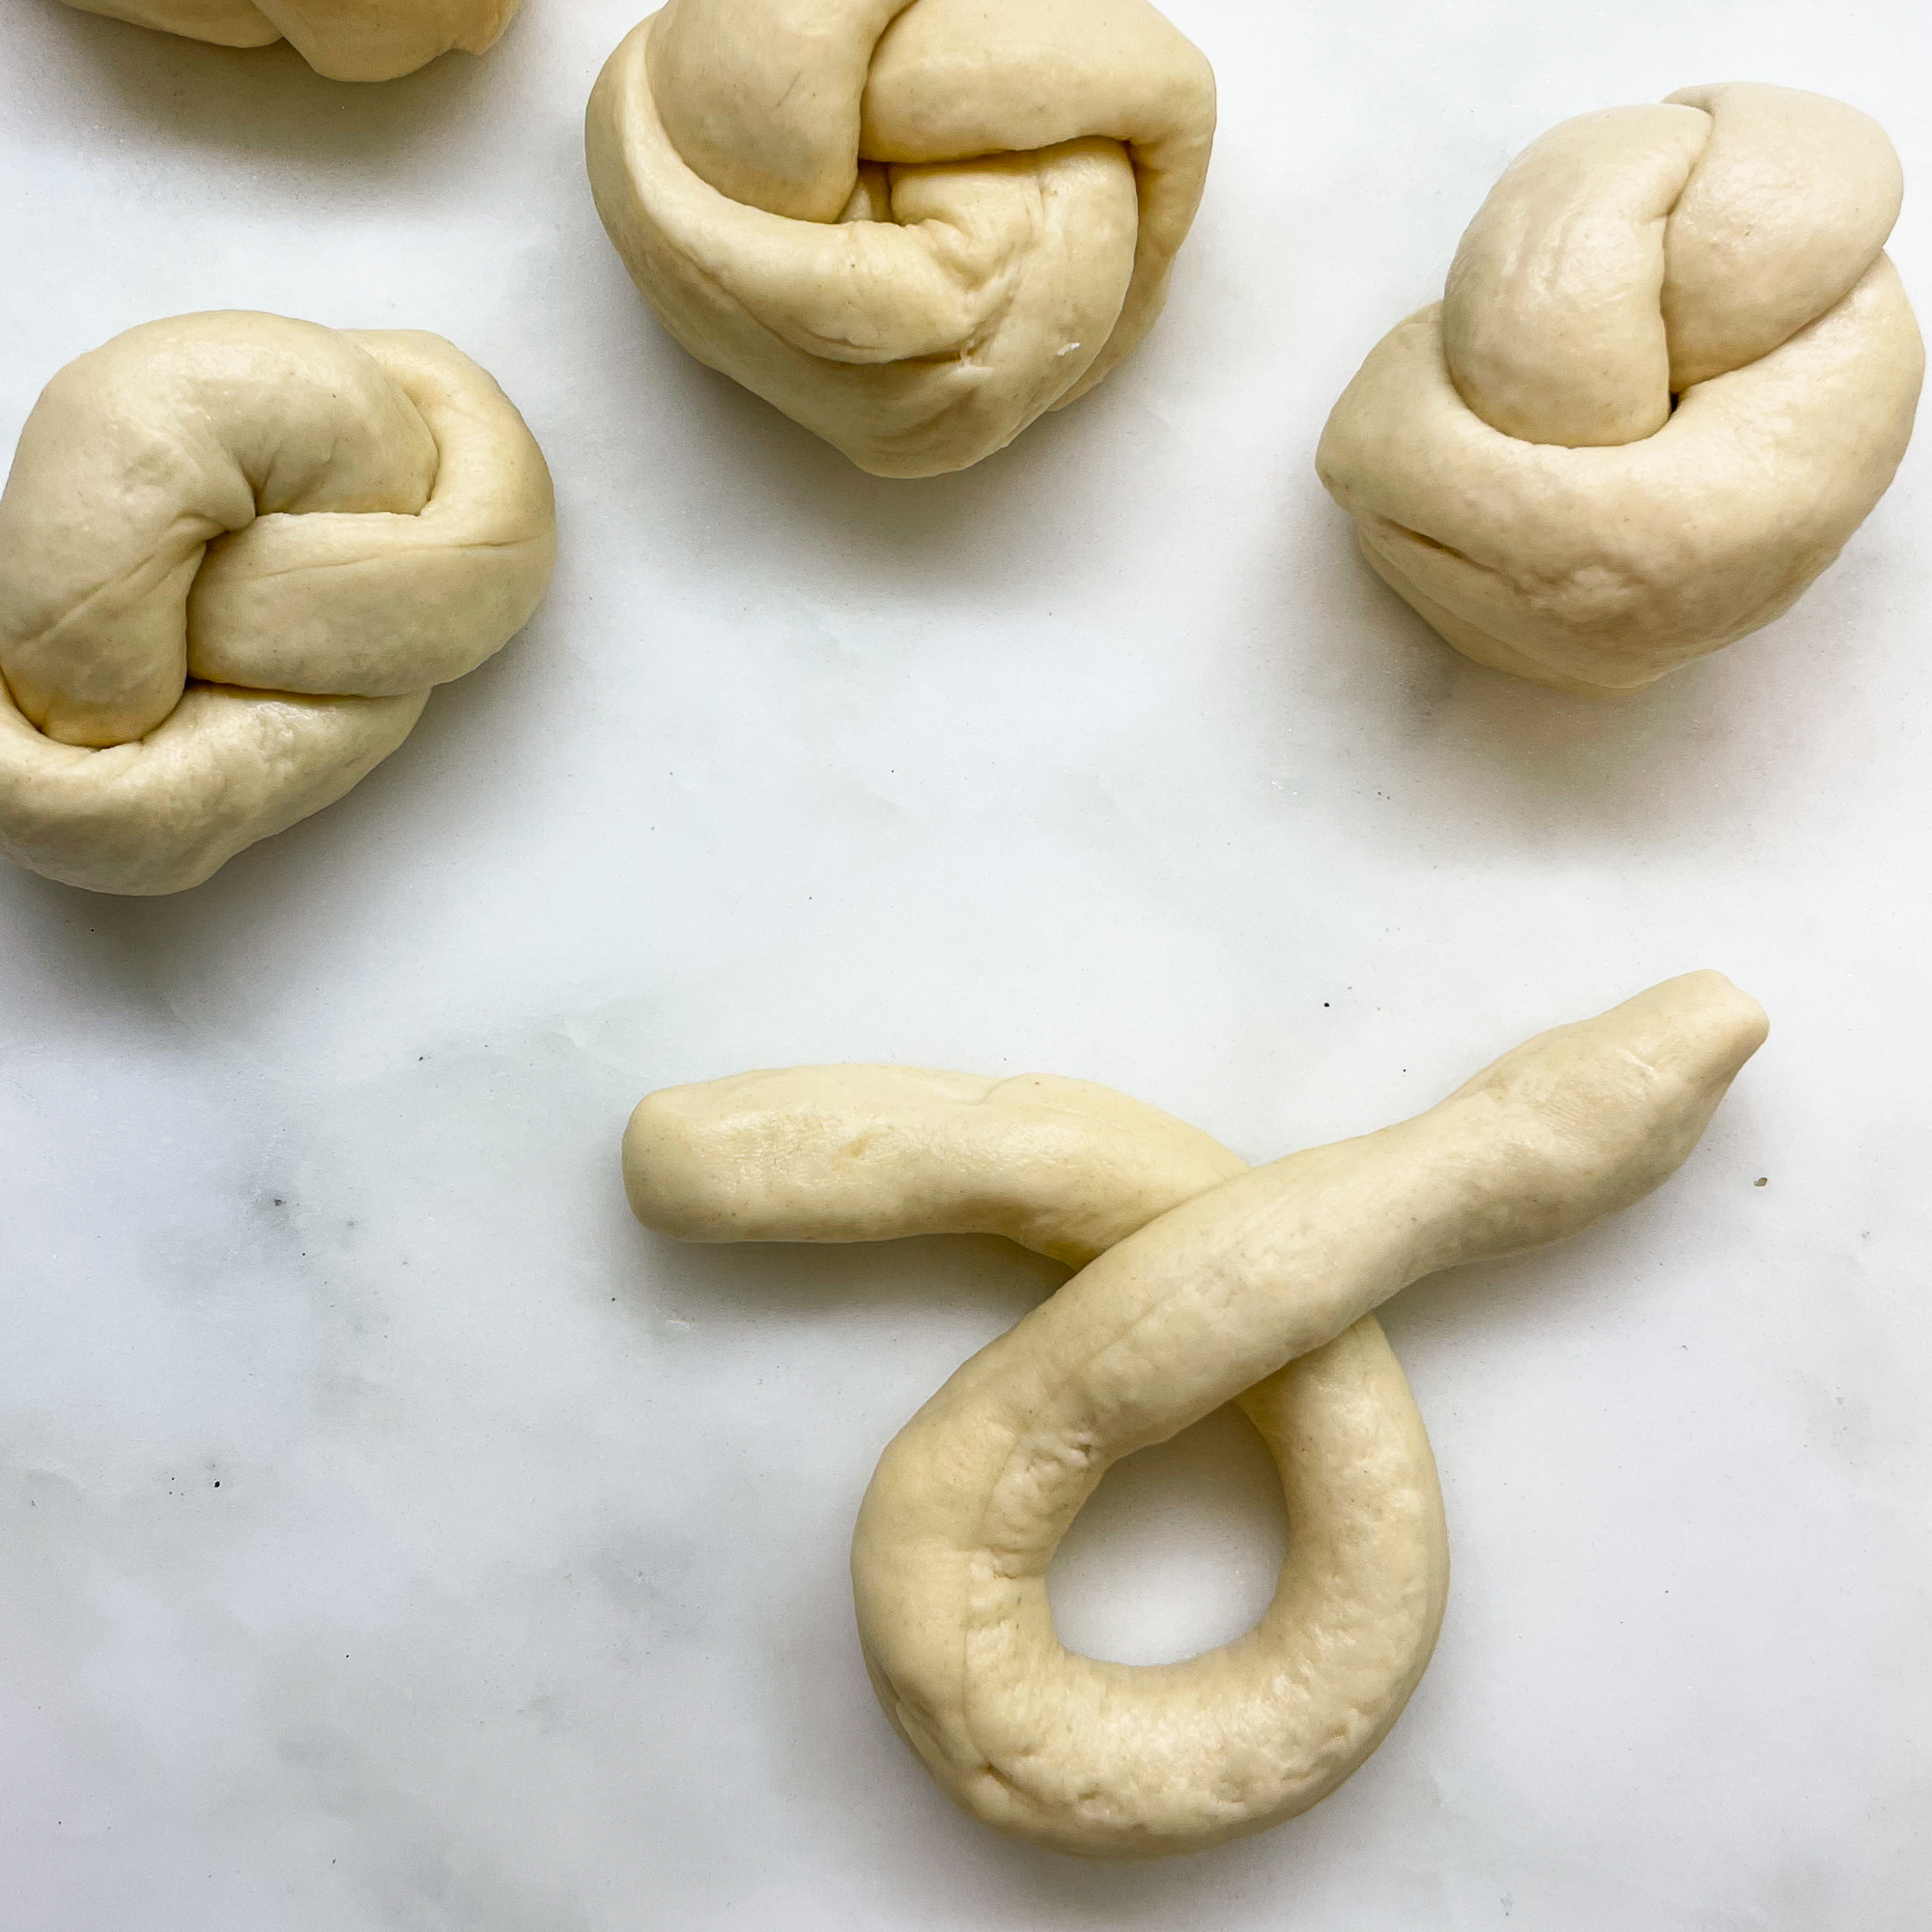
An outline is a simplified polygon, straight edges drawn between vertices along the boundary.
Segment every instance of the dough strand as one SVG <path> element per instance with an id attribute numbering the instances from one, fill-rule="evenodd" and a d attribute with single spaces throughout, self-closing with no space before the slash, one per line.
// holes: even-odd
<path id="1" fill-rule="evenodd" d="M 882 1066 L 803 1067 L 661 1091 L 639 1103 L 623 1141 L 624 1180 L 638 1218 L 683 1240 L 851 1241 L 950 1232 L 996 1233 L 1079 1268 L 1069 1283 L 960 1369 L 886 1449 L 861 1507 L 851 1556 L 861 1643 L 883 1709 L 948 1795 L 989 1826 L 1065 1852 L 1124 1859 L 1196 1851 L 1296 1816 L 1350 1776 L 1387 1733 L 1428 1663 L 1443 1609 L 1448 1559 L 1437 1477 L 1420 1416 L 1372 1309 L 1420 1275 L 1562 1237 L 1634 1202 L 1676 1171 L 1767 1026 L 1755 1003 L 1708 971 L 1663 982 L 1602 1016 L 1532 1038 L 1413 1121 L 1252 1169 L 1202 1132 L 1108 1089 L 1042 1075 L 1006 1079 Z M 1055 1637 L 1044 1579 L 1059 1541 L 1112 1462 L 1185 1428 L 1232 1399 L 1255 1421 L 1280 1472 L 1292 1537 L 1274 1600 L 1255 1631 L 1204 1656 L 1157 1668 L 1101 1662 L 1067 1652 Z"/>

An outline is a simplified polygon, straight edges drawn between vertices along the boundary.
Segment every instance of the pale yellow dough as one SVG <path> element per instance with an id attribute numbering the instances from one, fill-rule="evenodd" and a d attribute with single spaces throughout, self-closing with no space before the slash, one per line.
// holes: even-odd
<path id="1" fill-rule="evenodd" d="M 623 1141 L 625 1185 L 639 1219 L 681 1239 L 847 1241 L 948 1232 L 997 1233 L 1080 1268 L 1071 1282 L 957 1372 L 886 1450 L 861 1509 L 851 1558 L 861 1639 L 881 1705 L 946 1792 L 985 1824 L 1065 1852 L 1125 1859 L 1195 1851 L 1299 1814 L 1348 1777 L 1387 1733 L 1428 1662 L 1443 1608 L 1448 1558 L 1436 1473 L 1418 1412 L 1371 1309 L 1418 1276 L 1567 1236 L 1649 1192 L 1681 1164 L 1767 1025 L 1756 1004 L 1708 971 L 1670 980 L 1595 1019 L 1546 1034 L 1510 1053 L 1427 1114 L 1367 1137 L 1297 1153 L 1254 1171 L 1203 1133 L 1105 1088 L 1035 1074 L 1007 1080 L 896 1067 L 837 1066 L 756 1073 L 653 1094 L 638 1106 Z M 1062 1535 L 1115 1459 L 1175 1434 L 1233 1399 L 1266 1440 L 1282 1480 L 1292 1538 L 1275 1599 L 1257 1629 L 1228 1646 L 1175 1665 L 1136 1668 L 1074 1656 L 1055 1638 L 1044 1577 Z"/>
<path id="2" fill-rule="evenodd" d="M 687 351 L 757 393 L 875 474 L 917 477 L 961 469 L 1005 446 L 1043 412 L 1082 395 L 1131 351 L 1154 321 L 1205 184 L 1214 126 L 1214 77 L 1205 58 L 1144 0 L 675 0 L 629 35 L 608 62 L 589 102 L 587 171 L 605 226 L 642 294 Z"/>
<path id="3" fill-rule="evenodd" d="M 1910 439 L 1924 365 L 1919 330 L 1884 245 L 1900 207 L 1903 176 L 1884 130 L 1854 108 L 1818 95 L 1752 83 L 1688 89 L 1659 106 L 1610 109 L 1559 125 L 1511 164 L 1463 236 L 1441 302 L 1404 321 L 1371 355 L 1335 407 L 1317 455 L 1321 480 L 1352 518 L 1368 560 L 1447 640 L 1475 661 L 1577 693 L 1632 691 L 1774 620 L 1829 565 L 1888 487 Z"/>
<path id="4" fill-rule="evenodd" d="M 407 738 L 433 686 L 469 671 L 522 629 L 542 594 L 554 558 L 554 493 L 542 455 L 518 412 L 488 375 L 441 338 L 412 331 L 343 331 L 264 314 L 218 312 L 156 322 L 128 331 L 57 373 L 27 419 L 0 505 L 0 853 L 54 879 L 114 894 L 163 894 L 198 884 L 237 852 L 336 800 Z"/>
<path id="5" fill-rule="evenodd" d="M 316 71 L 330 79 L 380 82 L 409 74 L 443 53 L 457 48 L 480 55 L 495 43 L 517 12 L 522 0 L 65 0 L 71 7 L 227 47 L 258 47 L 286 38 Z"/>

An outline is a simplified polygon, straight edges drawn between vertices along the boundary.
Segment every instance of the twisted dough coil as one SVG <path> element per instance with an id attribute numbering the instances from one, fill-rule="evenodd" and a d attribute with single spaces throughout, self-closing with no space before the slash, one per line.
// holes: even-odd
<path id="1" fill-rule="evenodd" d="M 199 883 L 239 851 L 333 802 L 405 740 L 435 685 L 465 674 L 498 649 L 531 615 L 554 561 L 554 499 L 547 467 L 520 415 L 488 375 L 440 337 L 410 331 L 344 331 L 259 313 L 220 312 L 156 322 L 130 330 L 59 371 L 28 417 L 0 504 L 0 853 L 49 877 L 113 894 L 164 894 Z"/>
<path id="2" fill-rule="evenodd" d="M 71 7 L 215 44 L 245 48 L 263 46 L 286 38 L 316 71 L 328 78 L 349 81 L 383 81 L 406 75 L 452 48 L 481 54 L 495 44 L 517 12 L 522 0 L 65 0 Z"/>
<path id="3" fill-rule="evenodd" d="M 1714 972 L 1668 980 L 1596 1019 L 1545 1034 L 1504 1057 L 1430 1112 L 1374 1135 L 1294 1154 L 1255 1171 L 1198 1130 L 1101 1087 L 1037 1075 L 1006 1080 L 895 1067 L 834 1066 L 751 1074 L 647 1095 L 625 1133 L 622 1165 L 633 1209 L 647 1226 L 689 1240 L 867 1240 L 952 1231 L 999 1234 L 1081 1269 L 1060 1292 L 961 1368 L 886 1450 L 862 1505 L 851 1556 L 861 1640 L 882 1707 L 946 1792 L 987 1825 L 1068 1853 L 1137 1858 L 1198 1850 L 1295 1816 L 1336 1788 L 1380 1743 L 1427 1665 L 1443 1608 L 1448 1555 L 1435 1464 L 1408 1388 L 1370 1310 L 1419 1275 L 1559 1237 L 1638 1199 L 1677 1169 L 1767 1027 L 1760 1009 Z M 1204 1657 L 1150 1669 L 1068 1654 L 1055 1638 L 1044 1578 L 1057 1544 L 1112 1462 L 1184 1428 L 1229 1400 L 1238 1401 L 1265 1440 L 1282 1479 L 1292 1536 L 1275 1600 L 1253 1633 Z"/>
<path id="4" fill-rule="evenodd" d="M 1752 83 L 1687 89 L 1661 105 L 1611 109 L 1561 124 L 1511 163 L 1463 238 L 1440 304 L 1409 317 L 1373 352 L 1335 407 L 1317 454 L 1321 480 L 1352 518 L 1369 562 L 1451 644 L 1477 662 L 1574 692 L 1627 692 L 1770 623 L 1829 565 L 1888 487 L 1909 440 L 1924 364 L 1918 328 L 1885 246 L 1903 195 L 1898 158 L 1876 122 L 1827 97 Z"/>
<path id="5" fill-rule="evenodd" d="M 1007 444 L 1039 414 L 1084 394 L 1133 349 L 1154 321 L 1204 185 L 1214 126 L 1214 78 L 1206 59 L 1144 0 L 673 0 L 622 42 L 596 83 L 586 121 L 587 166 L 600 215 L 639 290 L 681 344 L 879 475 L 921 476 L 965 468 Z"/>

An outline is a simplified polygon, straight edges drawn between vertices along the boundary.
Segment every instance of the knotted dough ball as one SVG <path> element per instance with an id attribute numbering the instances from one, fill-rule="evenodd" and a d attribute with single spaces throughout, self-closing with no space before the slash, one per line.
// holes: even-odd
<path id="1" fill-rule="evenodd" d="M 1477 662 L 1574 692 L 1634 690 L 1774 620 L 1817 578 L 1883 495 L 1909 441 L 1924 361 L 1918 326 L 1884 246 L 1901 204 L 1900 163 L 1883 130 L 1860 111 L 1822 96 L 1753 83 L 1687 89 L 1661 105 L 1608 109 L 1561 124 L 1509 166 L 1463 238 L 1440 303 L 1411 316 L 1378 346 L 1336 405 L 1317 454 L 1321 480 L 1353 519 L 1369 562 L 1451 644 Z"/>
<path id="2" fill-rule="evenodd" d="M 1200 202 L 1214 128 L 1214 77 L 1205 58 L 1144 0 L 673 0 L 622 42 L 599 78 L 586 118 L 588 172 L 604 224 L 640 290 L 671 333 L 699 360 L 734 378 L 876 474 L 914 477 L 961 469 L 1005 446 L 1040 413 L 1083 395 L 1132 350 L 1159 314 L 1171 264 Z"/>
<path id="3" fill-rule="evenodd" d="M 52 878 L 104 892 L 157 895 L 198 884 L 240 850 L 335 801 L 406 739 L 434 686 L 475 668 L 525 625 L 546 586 L 555 551 L 549 470 L 521 416 L 488 375 L 441 338 L 413 331 L 342 331 L 264 314 L 220 311 L 137 327 L 60 371 L 29 414 L 0 504 L 0 853 Z"/>
<path id="4" fill-rule="evenodd" d="M 623 1139 L 624 1180 L 635 1213 L 654 1230 L 696 1241 L 857 1241 L 943 1233 L 994 1233 L 1075 1266 L 1073 1279 L 956 1372 L 886 1448 L 861 1506 L 851 1555 L 860 1640 L 877 1696 L 896 1730 L 950 1797 L 987 1825 L 1066 1853 L 1127 1859 L 1197 1851 L 1305 1812 L 1360 1766 L 1387 1734 L 1428 1664 L 1445 1604 L 1449 1558 L 1435 1463 L 1404 1373 L 1371 1311 L 1418 1276 L 1565 1236 L 1648 1194 L 1683 1162 L 1767 1025 L 1758 1006 L 1708 971 L 1666 980 L 1597 1018 L 1539 1035 L 1413 1120 L 1253 1169 L 1201 1131 L 1106 1088 L 1045 1075 L 1003 1079 L 901 1067 L 831 1066 L 751 1073 L 646 1095 Z M 1274 1600 L 1254 1631 L 1203 1656 L 1150 1668 L 1067 1652 L 1054 1632 L 1046 1579 L 1059 1542 L 1115 1460 L 1171 1436 L 1232 1399 L 1253 1420 L 1278 1467 L 1291 1532 Z"/>
<path id="5" fill-rule="evenodd" d="M 330 79 L 380 82 L 410 73 L 445 52 L 460 48 L 479 55 L 495 44 L 516 13 L 522 0 L 65 0 L 72 8 L 225 46 L 257 48 L 286 38 L 316 71 Z"/>

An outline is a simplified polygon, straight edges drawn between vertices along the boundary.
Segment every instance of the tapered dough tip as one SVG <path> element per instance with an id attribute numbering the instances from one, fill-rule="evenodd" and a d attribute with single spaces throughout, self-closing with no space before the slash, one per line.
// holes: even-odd
<path id="1" fill-rule="evenodd" d="M 1666 1179 L 1689 1156 L 1736 1076 L 1769 1034 L 1763 1008 L 1719 973 L 1706 969 L 1666 980 L 1591 1018 L 1542 1033 L 1504 1055 L 1464 1085 L 1451 1101 L 1480 1095 L 1555 1130 L 1558 1166 L 1564 1170 L 1565 1232 L 1575 1232 L 1603 1214 L 1628 1207 Z"/>
<path id="2" fill-rule="evenodd" d="M 1767 1039 L 1770 1029 L 1769 1017 L 1758 1002 L 1715 969 L 1701 969 L 1660 982 L 1611 1011 L 1635 1016 L 1640 1013 L 1712 1062 L 1726 1080 L 1735 1074 Z"/>

